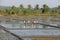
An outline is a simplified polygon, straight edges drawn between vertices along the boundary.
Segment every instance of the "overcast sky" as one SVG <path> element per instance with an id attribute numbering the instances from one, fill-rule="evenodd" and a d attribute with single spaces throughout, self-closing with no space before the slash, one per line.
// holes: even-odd
<path id="1" fill-rule="evenodd" d="M 13 6 L 11 5 L 20 6 L 18 5 L 23 4 L 25 8 L 26 7 L 27 7 L 28 4 L 31 4 L 33 7 L 37 4 L 41 5 L 40 6 L 41 8 L 43 4 L 46 4 L 51 7 L 58 7 L 56 6 L 60 5 L 60 0 L 0 0 L 0 5 L 5 6 Z"/>

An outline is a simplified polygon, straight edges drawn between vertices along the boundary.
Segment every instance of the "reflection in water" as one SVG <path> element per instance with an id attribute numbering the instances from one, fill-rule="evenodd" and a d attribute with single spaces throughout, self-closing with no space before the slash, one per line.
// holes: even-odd
<path id="1" fill-rule="evenodd" d="M 9 23 L 3 22 L 4 23 L 0 23 L 0 25 L 1 25 L 7 28 L 42 28 L 42 25 L 38 24 L 29 23 L 17 22 L 19 23 L 13 22 Z"/>
<path id="2" fill-rule="evenodd" d="M 18 35 L 23 36 L 37 36 L 46 35 L 44 36 L 49 35 L 60 35 L 60 30 L 41 30 L 36 28 L 44 28 L 43 27 L 43 25 L 37 24 L 33 22 L 21 20 L 22 21 L 17 20 L 13 19 L 15 20 L 3 21 L 1 22 L 0 20 L 0 25 L 1 25 L 7 28 L 35 28 L 37 29 L 35 30 L 9 30 L 12 32 Z M 1 34 L 3 35 L 0 34 L 0 40 L 16 40 L 18 39 L 14 37 L 9 34 L 3 34 L 5 35 Z M 37 21 L 40 23 L 44 23 L 44 22 L 48 24 L 49 24 L 49 22 L 42 20 Z M 24 38 L 24 40 L 32 40 L 34 38 L 30 39 L 32 38 Z M 7 33 L 5 32 L 1 30 L 0 29 L 0 33 Z M 46 28 L 50 28 L 52 27 L 48 27 Z M 50 23 L 51 23 L 51 22 L 50 21 Z"/>
<path id="3" fill-rule="evenodd" d="M 35 26 L 35 24 L 32 24 L 32 23 L 24 23 L 24 21 L 16 22 L 14 20 L 13 22 L 6 21 L 6 22 L 4 21 L 4 22 L 0 22 L 0 25 L 4 26 L 4 27 L 6 27 L 6 28 L 36 28 L 37 26 L 40 26 L 39 24 Z M 17 38 L 14 37 L 9 34 L 3 34 L 2 35 L 0 34 L 0 40 L 18 40 Z M 22 32 L 25 32 L 25 31 L 21 31 L 21 30 L 19 32 L 17 30 L 14 31 L 12 30 L 11 32 L 14 32 L 14 33 L 20 34 L 19 32 L 21 32 L 22 33 L 22 36 L 25 35 L 27 36 L 27 34 L 29 34 L 29 32 L 27 34 L 23 33 Z M 23 38 L 24 40 L 33 40 L 31 38 Z M 6 31 L 0 30 L 0 33 L 7 33 L 5 32 Z M 26 31 L 27 31 L 27 30 Z M 17 32 L 16 31 L 17 31 Z M 21 35 L 20 36 L 21 36 Z"/>

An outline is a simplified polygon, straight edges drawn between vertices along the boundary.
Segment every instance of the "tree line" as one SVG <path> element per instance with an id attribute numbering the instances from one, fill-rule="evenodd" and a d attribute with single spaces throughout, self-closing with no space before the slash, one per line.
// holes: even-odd
<path id="1" fill-rule="evenodd" d="M 0 10 L 0 15 L 16 15 L 20 16 L 27 15 L 25 16 L 33 15 L 37 15 L 37 16 L 41 14 L 58 14 L 56 13 L 60 14 L 60 6 L 59 6 L 56 8 L 51 8 L 47 5 L 45 3 L 41 9 L 39 6 L 39 4 L 36 4 L 36 6 L 34 8 L 29 4 L 27 8 L 25 8 L 21 3 L 19 7 L 17 7 L 13 6 L 8 9 L 2 10 Z"/>

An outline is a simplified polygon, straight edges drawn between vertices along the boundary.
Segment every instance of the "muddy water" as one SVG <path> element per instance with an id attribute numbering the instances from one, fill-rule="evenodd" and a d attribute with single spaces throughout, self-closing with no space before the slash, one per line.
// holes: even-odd
<path id="1" fill-rule="evenodd" d="M 55 36 L 55 35 L 57 36 L 60 35 L 60 30 L 57 29 L 57 30 L 54 29 L 54 30 L 50 30 L 50 29 L 49 30 L 46 30 L 46 29 L 37 29 L 37 28 L 43 28 L 43 25 L 40 25 L 40 24 L 33 24 L 35 20 L 36 22 L 38 22 L 38 23 L 45 23 L 45 24 L 55 25 L 55 26 L 60 26 L 60 19 L 59 18 L 51 18 L 50 16 L 49 18 L 32 18 L 32 20 L 29 19 L 19 19 L 19 18 L 7 18 L 6 17 L 5 18 L 3 17 L 2 18 L 0 17 L 0 25 L 1 25 L 7 28 L 36 28 L 31 30 L 19 30 L 17 29 L 17 30 L 8 30 L 20 36 L 52 36 L 52 35 Z M 12 38 L 12 36 L 9 36 L 9 38 L 8 38 L 8 35 L 7 36 L 5 35 L 5 36 L 3 35 L 2 38 L 0 38 L 1 40 L 5 40 L 6 39 L 6 40 L 16 40 L 16 39 L 14 39 L 14 37 Z M 24 40 L 33 40 L 31 38 L 24 38 Z M 6 32 L 4 32 L 4 31 L 0 30 L 0 33 L 6 33 Z M 51 28 L 51 27 L 47 27 L 47 28 Z M 5 39 L 3 39 L 3 36 Z M 1 37 L 1 36 L 0 36 Z M 6 37 L 6 38 L 5 37 Z"/>

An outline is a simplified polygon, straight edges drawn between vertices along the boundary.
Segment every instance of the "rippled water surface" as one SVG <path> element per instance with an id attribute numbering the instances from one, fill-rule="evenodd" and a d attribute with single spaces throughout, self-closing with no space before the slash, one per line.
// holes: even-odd
<path id="1" fill-rule="evenodd" d="M 56 29 L 56 30 L 52 27 L 46 27 L 49 28 L 53 28 L 53 30 L 50 29 L 46 30 L 48 29 L 40 29 L 42 28 L 43 28 L 43 25 L 38 24 L 34 24 L 30 23 L 31 24 L 23 23 L 23 21 L 18 21 L 20 20 L 15 21 L 14 19 L 13 21 L 9 20 L 12 22 L 6 21 L 4 21 L 0 22 L 0 26 L 1 25 L 7 28 L 34 28 L 36 29 L 32 29 L 26 30 L 27 29 L 21 30 L 16 29 L 18 30 L 8 30 L 11 31 L 13 33 L 17 34 L 15 35 L 24 36 L 53 36 L 51 35 L 56 36 L 54 35 L 59 36 L 60 34 L 60 29 Z M 59 26 L 56 24 L 60 23 L 60 22 L 53 22 L 55 23 L 51 22 L 50 23 L 51 25 Z M 5 31 L 1 30 L 0 29 L 0 33 L 7 33 Z M 31 40 L 31 38 L 24 38 L 24 40 Z M 39 20 L 40 23 L 43 23 L 42 20 Z M 47 22 L 46 20 L 47 25 L 49 22 L 50 21 Z M 6 39 L 1 39 L 4 40 Z M 39 29 L 37 28 L 41 28 Z M 53 23 L 54 24 L 52 24 L 52 23 Z M 1 36 L 0 35 L 0 37 L 1 37 Z M 11 40 L 11 39 L 10 38 L 10 40 Z"/>

